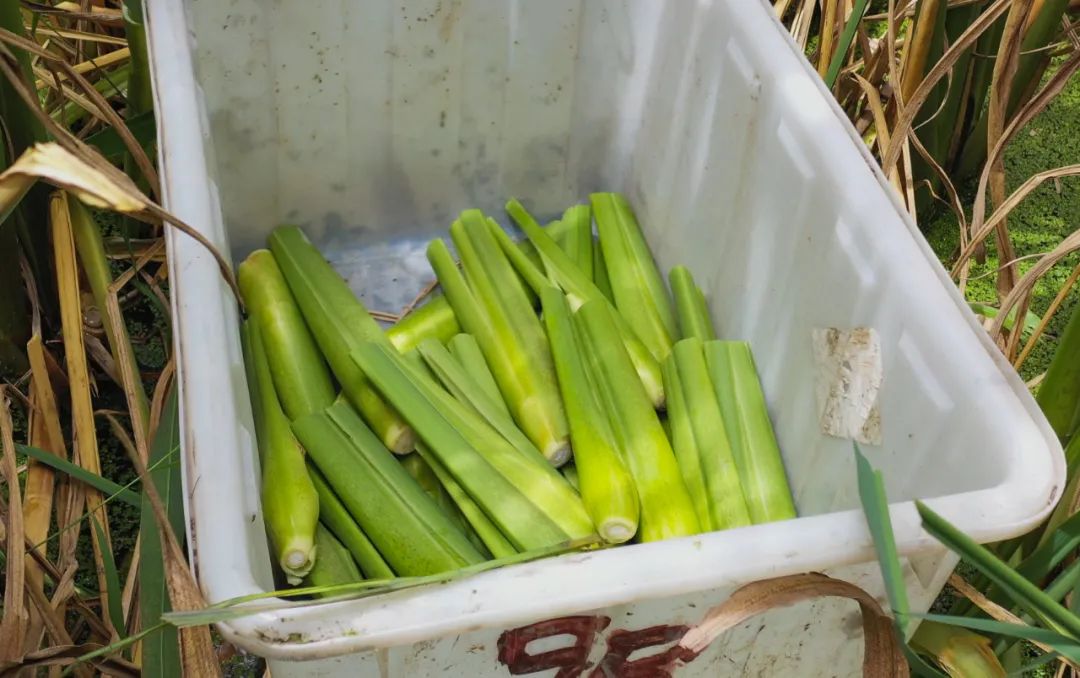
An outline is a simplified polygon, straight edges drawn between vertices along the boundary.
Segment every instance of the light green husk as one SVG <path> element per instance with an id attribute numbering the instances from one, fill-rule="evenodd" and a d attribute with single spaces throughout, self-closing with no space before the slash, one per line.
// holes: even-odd
<path id="1" fill-rule="evenodd" d="M 704 346 L 707 365 L 716 391 L 750 516 L 754 524 L 794 518 L 796 514 L 789 486 L 749 344 L 742 341 L 708 341 Z"/>
<path id="2" fill-rule="evenodd" d="M 664 404 L 663 383 L 660 364 L 596 285 L 587 277 L 538 224 L 517 200 L 512 199 L 507 204 L 506 209 L 515 222 L 522 228 L 541 254 L 549 281 L 555 284 L 565 292 L 571 308 L 576 310 L 583 303 L 593 300 L 599 300 L 608 305 L 616 322 L 619 335 L 642 383 L 655 407 L 662 408 Z M 518 260 L 514 260 L 515 265 L 523 263 Z M 531 275 L 526 280 L 536 277 Z"/>
<path id="3" fill-rule="evenodd" d="M 400 463 L 425 491 L 428 495 L 432 497 L 443 511 L 466 536 L 485 558 L 490 558 L 491 554 L 481 538 L 472 527 L 469 521 L 459 508 L 457 504 L 432 467 L 421 453 L 422 445 L 418 444 L 417 451 L 399 458 Z"/>
<path id="4" fill-rule="evenodd" d="M 523 551 L 551 545 L 567 539 L 586 538 L 596 533 L 578 496 L 560 474 L 538 454 L 526 454 L 514 447 L 481 417 L 383 346 L 367 343 L 354 351 L 354 357 L 379 389 L 408 419 L 425 445 L 495 523 L 516 548 Z"/>
<path id="5" fill-rule="evenodd" d="M 511 272 L 507 278 L 509 263 L 502 254 L 481 215 L 462 213 L 472 223 L 468 233 L 460 220 L 450 228 L 462 260 L 468 283 L 454 264 L 444 242 L 435 239 L 428 247 L 428 258 L 464 330 L 475 337 L 494 376 L 505 401 L 519 427 L 552 463 L 564 463 L 569 455 L 568 432 L 548 347 L 534 312 L 526 301 L 518 277 Z M 491 273 L 484 271 L 484 260 L 495 263 Z M 493 247 L 502 259 L 496 259 L 489 250 Z M 537 338 L 534 329 L 542 334 Z"/>
<path id="6" fill-rule="evenodd" d="M 590 280 L 594 279 L 594 265 L 592 225 L 592 214 L 589 205 L 575 205 L 570 207 L 564 212 L 561 222 L 567 225 L 566 233 L 562 237 L 560 244 L 567 255 Z"/>
<path id="7" fill-rule="evenodd" d="M 663 365 L 665 388 L 667 399 L 667 417 L 665 430 L 669 438 L 683 478 L 695 509 L 695 513 L 703 530 L 713 530 L 713 525 L 704 476 L 702 472 L 699 452 L 675 361 L 674 355 L 669 355 Z"/>
<path id="8" fill-rule="evenodd" d="M 751 520 L 741 486 L 740 479 L 716 391 L 710 377 L 701 340 L 694 337 L 676 342 L 672 351 L 684 400 L 688 411 L 708 499 L 711 529 L 718 530 L 749 525 Z"/>
<path id="9" fill-rule="evenodd" d="M 697 285 L 690 272 L 685 266 L 677 265 L 669 271 L 669 279 L 677 311 L 679 331 L 681 338 L 695 337 L 704 342 L 717 338 L 709 313 L 708 307 L 702 291 Z"/>
<path id="10" fill-rule="evenodd" d="M 318 558 L 314 566 L 303 581 L 304 587 L 320 587 L 351 583 L 363 580 L 363 575 L 354 561 L 349 551 L 334 535 L 327 527 L 320 523 L 317 527 L 316 534 L 316 546 L 318 553 Z M 325 597 L 331 594 L 316 594 L 317 597 Z"/>
<path id="11" fill-rule="evenodd" d="M 258 327 L 275 388 L 282 406 L 290 420 L 323 409 L 334 401 L 335 391 L 327 365 L 308 328 L 282 273 L 270 251 L 263 249 L 251 253 L 238 268 L 238 280 L 248 313 Z"/>
<path id="12" fill-rule="evenodd" d="M 641 510 L 639 532 L 641 541 L 653 541 L 699 533 L 701 529 L 692 501 L 665 433 L 647 395 L 635 375 L 632 364 L 619 338 L 614 319 L 605 302 L 596 299 L 582 305 L 574 318 L 579 321 L 585 346 L 600 394 L 619 446 L 630 470 L 637 488 Z"/>
<path id="13" fill-rule="evenodd" d="M 452 309 L 444 296 L 436 293 L 425 303 L 410 312 L 386 330 L 386 336 L 398 351 L 404 354 L 416 347 L 422 339 L 432 337 L 444 343 L 461 331 Z"/>
<path id="14" fill-rule="evenodd" d="M 294 422 L 293 428 L 313 461 L 354 519 L 393 570 L 401 576 L 423 575 L 446 571 L 483 561 L 483 557 L 451 520 L 400 465 L 347 403 L 340 400 L 322 412 L 304 417 Z M 394 351 L 393 347 L 382 347 L 387 351 Z"/>
<path id="15" fill-rule="evenodd" d="M 578 481 L 576 485 L 591 519 L 601 537 L 610 544 L 628 541 L 637 531 L 640 511 L 637 493 L 633 479 L 616 447 L 615 437 L 606 414 L 596 396 L 596 387 L 588 372 L 576 334 L 570 310 L 562 292 L 555 287 L 547 287 L 541 296 L 544 319 L 555 360 L 561 390 L 569 420 Z"/>
<path id="16" fill-rule="evenodd" d="M 315 530 L 319 515 L 319 500 L 305 466 L 304 453 L 290 429 L 289 422 L 276 395 L 258 327 L 253 321 L 247 320 L 242 328 L 243 346 L 261 467 L 261 499 L 263 515 L 276 561 L 290 584 L 298 584 L 313 566 L 316 557 Z"/>
<path id="17" fill-rule="evenodd" d="M 269 237 L 270 247 L 317 343 L 346 396 L 387 447 L 395 453 L 403 454 L 413 450 L 415 437 L 404 422 L 371 388 L 363 374 L 348 355 L 360 342 L 375 341 L 391 346 L 382 329 L 340 276 L 321 255 L 298 227 L 282 226 L 275 229 Z"/>
<path id="18" fill-rule="evenodd" d="M 595 193 L 590 195 L 590 202 L 600 238 L 600 243 L 615 299 L 615 306 L 658 360 L 665 359 L 677 334 L 676 322 L 666 287 L 632 209 L 623 196 L 615 193 Z"/>
<path id="19" fill-rule="evenodd" d="M 518 552 L 510 542 L 499 530 L 493 521 L 484 513 L 482 508 L 476 503 L 430 451 L 422 444 L 417 444 L 418 452 L 436 476 L 456 506 L 491 556 L 495 558 L 502 558 Z"/>
<path id="20" fill-rule="evenodd" d="M 512 418 L 496 382 L 474 336 L 464 333 L 455 336 L 448 342 L 447 346 L 450 352 L 458 362 L 490 399 L 508 418 Z"/>
<path id="21" fill-rule="evenodd" d="M 370 579 L 394 578 L 394 573 L 374 545 L 363 532 L 317 468 L 309 460 L 308 471 L 318 496 L 319 504 L 319 522 L 333 533 L 336 538 L 347 548 L 365 576 Z"/>

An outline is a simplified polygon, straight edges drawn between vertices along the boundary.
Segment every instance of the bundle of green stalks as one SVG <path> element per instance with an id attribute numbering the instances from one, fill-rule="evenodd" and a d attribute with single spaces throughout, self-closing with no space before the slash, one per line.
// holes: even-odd
<path id="1" fill-rule="evenodd" d="M 514 199 L 506 209 L 526 236 L 517 242 L 492 217 L 468 209 L 449 227 L 452 246 L 435 239 L 426 250 L 440 290 L 385 331 L 297 227 L 283 225 L 270 235 L 270 250 L 255 251 L 240 267 L 240 281 L 249 313 L 244 343 L 254 365 L 251 380 L 263 469 L 263 512 L 277 560 L 288 581 L 320 585 L 439 573 L 563 544 L 647 542 L 795 517 L 795 508 L 748 343 L 718 339 L 705 296 L 685 266 L 670 270 L 671 295 L 629 203 L 618 194 L 600 193 L 543 227 Z"/>

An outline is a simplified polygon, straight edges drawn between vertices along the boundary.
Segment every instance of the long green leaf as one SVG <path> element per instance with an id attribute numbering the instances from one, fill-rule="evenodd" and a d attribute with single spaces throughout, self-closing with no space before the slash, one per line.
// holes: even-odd
<path id="1" fill-rule="evenodd" d="M 1051 647 L 1058 653 L 1074 662 L 1080 662 L 1080 643 L 1076 639 L 1051 630 L 1036 627 L 977 618 L 935 614 L 915 614 L 911 616 L 925 620 L 958 626 L 982 632 L 1013 637 L 1045 644 Z"/>
<path id="2" fill-rule="evenodd" d="M 141 506 L 141 501 L 138 494 L 110 480 L 88 471 L 77 465 L 39 448 L 16 443 L 16 451 L 31 457 L 36 460 L 68 475 L 74 479 L 90 486 L 106 495 L 114 496 L 125 503 L 137 508 Z"/>
<path id="3" fill-rule="evenodd" d="M 96 516 L 91 513 L 90 520 L 96 541 L 101 555 L 107 589 L 108 613 L 110 622 L 119 635 L 124 635 L 125 628 L 121 598 L 122 590 L 114 556 L 111 545 L 105 535 L 102 527 Z"/>
<path id="4" fill-rule="evenodd" d="M 475 565 L 433 575 L 397 578 L 390 580 L 371 580 L 327 587 L 309 587 L 257 593 L 228 599 L 199 610 L 172 612 L 165 620 L 179 628 L 220 623 L 267 611 L 279 611 L 302 606 L 310 605 L 310 601 L 302 600 L 283 603 L 276 602 L 266 606 L 246 605 L 251 603 L 270 598 L 289 598 L 327 593 L 341 594 L 334 597 L 334 601 L 360 599 L 393 591 L 404 590 L 454 581 L 495 569 L 599 546 L 599 537 L 594 535 L 588 538 L 568 541 L 542 548 L 529 550 L 506 557 L 485 561 Z"/>
<path id="5" fill-rule="evenodd" d="M 1045 623 L 1075 638 L 1080 638 L 1080 619 L 1052 599 L 1040 588 L 1020 575 L 982 546 L 963 533 L 921 502 L 916 501 L 916 506 L 923 521 L 923 527 L 933 536 L 989 577 L 996 584 L 1002 588 L 1017 605 L 1029 612 Z"/>
<path id="6" fill-rule="evenodd" d="M 855 5 L 844 27 L 824 79 L 828 89 L 832 90 L 841 69 L 848 56 L 848 52 L 870 0 L 856 0 Z"/>
<path id="7" fill-rule="evenodd" d="M 869 462 L 855 443 L 854 446 L 856 459 L 858 488 L 862 506 L 873 540 L 891 609 L 902 633 L 906 633 L 910 609 L 901 566 L 896 546 L 882 478 L 880 472 L 872 468 Z"/>
<path id="8" fill-rule="evenodd" d="M 123 140 L 113 127 L 110 126 L 89 136 L 85 141 L 88 145 L 96 147 L 103 156 L 110 160 L 115 160 L 123 156 L 126 150 Z M 156 122 L 152 111 L 146 111 L 131 118 L 126 121 L 127 126 L 138 143 L 145 146 L 152 142 L 156 135 Z"/>
<path id="9" fill-rule="evenodd" d="M 887 596 L 893 615 L 897 634 L 902 642 L 906 637 L 910 611 L 906 588 L 895 542 L 887 500 L 880 472 L 874 470 L 857 445 L 852 443 L 856 459 L 857 481 L 861 504 L 873 541 Z M 914 675 L 948 678 L 942 672 L 931 666 L 904 643 L 903 650 Z"/>
<path id="10" fill-rule="evenodd" d="M 149 476 L 164 504 L 170 527 L 179 540 L 184 540 L 185 526 L 180 463 L 168 464 L 164 462 L 179 448 L 178 390 L 175 386 L 171 389 L 151 444 Z M 140 519 L 139 600 L 140 628 L 147 629 L 160 624 L 161 616 L 172 609 L 167 588 L 162 548 L 151 505 L 147 500 L 142 507 Z M 160 633 L 148 635 L 142 646 L 142 668 L 144 676 L 181 677 L 179 649 L 176 629 L 165 626 Z"/>

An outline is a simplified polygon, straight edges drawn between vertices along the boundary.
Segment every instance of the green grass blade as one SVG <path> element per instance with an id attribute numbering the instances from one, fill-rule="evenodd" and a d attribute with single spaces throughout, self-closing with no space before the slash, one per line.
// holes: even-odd
<path id="1" fill-rule="evenodd" d="M 676 306 L 679 331 L 679 337 L 684 338 L 695 337 L 704 342 L 718 338 L 716 334 L 703 293 L 694 280 L 689 270 L 684 266 L 679 265 L 672 268 L 669 274 L 669 279 Z"/>
<path id="2" fill-rule="evenodd" d="M 119 500 L 138 509 L 141 505 L 141 500 L 137 493 L 101 476 L 88 471 L 77 465 L 39 448 L 16 443 L 15 447 L 16 451 L 23 454 L 64 473 L 74 479 L 96 489 L 106 495 L 114 496 Z"/>
<path id="3" fill-rule="evenodd" d="M 846 22 L 824 78 L 827 87 L 831 92 L 842 67 L 847 58 L 850 47 L 866 9 L 869 4 L 869 0 L 856 0 L 855 5 Z"/>
<path id="4" fill-rule="evenodd" d="M 857 444 L 853 444 L 856 461 L 858 489 L 863 511 L 873 540 L 887 595 L 892 612 L 902 635 L 906 634 L 910 611 L 906 588 L 896 546 L 882 478 L 880 472 L 872 468 L 869 462 L 861 452 Z"/>
<path id="5" fill-rule="evenodd" d="M 109 126 L 89 136 L 85 141 L 89 145 L 94 146 L 106 159 L 114 161 L 122 157 L 126 151 L 126 147 L 120 136 L 113 127 Z M 127 120 L 126 124 L 137 142 L 144 147 L 153 142 L 156 137 L 156 123 L 153 111 L 146 111 Z"/>
<path id="6" fill-rule="evenodd" d="M 1052 599 L 1040 588 L 1019 574 L 985 548 L 957 529 L 921 502 L 916 501 L 916 506 L 923 521 L 923 527 L 932 535 L 986 575 L 997 585 L 1020 607 L 1033 615 L 1044 623 L 1074 638 L 1080 639 L 1080 619 Z"/>
<path id="7" fill-rule="evenodd" d="M 180 541 L 185 535 L 183 497 L 180 463 L 165 463 L 179 448 L 178 389 L 174 386 L 170 391 L 150 448 L 148 473 L 164 505 L 170 528 Z M 140 626 L 144 629 L 159 625 L 162 615 L 172 610 L 166 582 L 162 547 L 150 502 L 146 501 L 142 506 L 140 518 L 140 553 L 138 578 Z M 142 645 L 141 657 L 143 674 L 166 677 L 180 676 L 180 657 L 176 628 L 166 627 L 158 633 L 147 636 Z"/>
<path id="8" fill-rule="evenodd" d="M 122 589 L 111 545 L 105 535 L 102 526 L 95 516 L 91 514 L 90 518 L 95 540 L 98 544 L 99 550 L 102 555 L 102 561 L 107 589 L 108 612 L 109 620 L 118 634 L 123 635 L 125 631 L 125 627 L 121 597 Z"/>
<path id="9" fill-rule="evenodd" d="M 318 469 L 309 460 L 309 474 L 319 498 L 319 520 L 349 551 L 367 579 L 384 579 L 393 578 L 395 574 L 370 539 L 366 536 Z"/>
<path id="10" fill-rule="evenodd" d="M 576 315 L 581 328 L 585 347 L 602 400 L 619 445 L 637 487 L 641 511 L 639 532 L 641 541 L 652 541 L 699 533 L 701 529 L 690 495 L 683 480 L 670 444 L 648 397 L 635 374 L 632 363 L 620 340 L 612 314 L 603 300 L 593 300 L 581 306 Z"/>
<path id="11" fill-rule="evenodd" d="M 1075 638 L 1047 629 L 986 619 L 934 614 L 917 614 L 912 616 L 928 621 L 957 626 L 984 633 L 1007 636 L 1020 639 L 1037 642 L 1050 646 L 1055 651 L 1074 662 L 1080 662 L 1080 643 Z"/>
<path id="12" fill-rule="evenodd" d="M 167 621 L 179 628 L 220 623 L 268 611 L 279 611 L 310 605 L 309 601 L 300 600 L 276 601 L 264 606 L 248 604 L 271 598 L 290 598 L 327 593 L 336 593 L 334 600 L 354 600 L 395 591 L 405 590 L 455 581 L 500 568 L 591 548 L 598 546 L 598 536 L 590 539 L 575 540 L 516 554 L 505 558 L 490 560 L 454 571 L 419 577 L 409 577 L 390 580 L 372 580 L 330 587 L 288 589 L 256 593 L 228 599 L 199 610 L 169 613 Z"/>

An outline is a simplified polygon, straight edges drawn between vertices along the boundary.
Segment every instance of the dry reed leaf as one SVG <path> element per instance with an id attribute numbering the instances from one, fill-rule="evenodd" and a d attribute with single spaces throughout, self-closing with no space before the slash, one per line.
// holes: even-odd
<path id="1" fill-rule="evenodd" d="M 151 400 L 149 426 L 149 436 L 151 440 L 155 437 L 167 395 L 175 373 L 176 364 L 175 355 L 170 355 L 155 385 Z"/>
<path id="2" fill-rule="evenodd" d="M 18 662 L 0 662 L 0 678 L 16 678 L 21 671 L 42 667 L 65 666 L 75 664 L 80 656 L 99 649 L 100 645 L 92 643 L 76 645 L 56 646 L 30 654 Z M 96 659 L 93 664 L 103 675 L 130 678 L 139 678 L 140 672 L 137 666 L 119 657 L 110 657 Z"/>
<path id="3" fill-rule="evenodd" d="M 66 450 L 40 335 L 34 334 L 26 346 L 31 372 L 31 409 L 29 415 L 29 444 L 66 459 Z M 49 465 L 30 459 L 26 473 L 23 499 L 24 531 L 27 542 L 34 545 L 43 543 L 48 536 L 52 513 L 55 482 L 55 473 Z M 23 650 L 30 652 L 38 649 L 48 620 L 43 618 L 43 613 L 32 606 Z M 44 574 L 32 556 L 28 555 L 25 560 L 25 575 L 27 591 L 44 593 Z M 39 554 L 44 555 L 44 548 L 38 547 Z"/>
<path id="4" fill-rule="evenodd" d="M 869 678 L 908 678 L 908 667 L 892 622 L 874 597 L 855 585 L 817 573 L 808 573 L 758 581 L 739 588 L 724 602 L 708 611 L 703 620 L 684 635 L 677 646 L 686 652 L 684 659 L 688 661 L 704 651 L 719 635 L 751 618 L 771 609 L 821 597 L 842 597 L 856 601 L 861 609 L 865 645 L 863 675 Z"/>
<path id="5" fill-rule="evenodd" d="M 39 35 L 50 37 L 56 37 L 74 40 L 111 45 L 126 46 L 128 41 L 124 38 L 100 33 L 58 28 L 53 28 L 46 26 L 38 26 L 34 31 Z"/>
<path id="6" fill-rule="evenodd" d="M 8 214 L 38 177 L 64 189 L 76 196 L 86 204 L 125 213 L 151 222 L 156 219 L 169 223 L 204 246 L 215 259 L 223 276 L 242 307 L 241 298 L 230 264 L 202 234 L 156 205 L 140 192 L 126 175 L 119 172 L 92 150 L 80 156 L 54 142 L 36 145 L 28 150 L 10 167 L 0 175 L 0 216 Z"/>
<path id="7" fill-rule="evenodd" d="M 1025 198 L 1047 180 L 1080 174 L 1080 164 L 1056 168 L 1040 172 L 1030 177 L 1007 198 L 984 223 L 981 223 L 977 230 L 973 232 L 967 246 L 962 249 L 953 267 L 952 276 L 956 277 L 960 266 L 973 255 L 976 245 L 987 237 L 995 228 L 999 220 L 1001 220 Z"/>
<path id="8" fill-rule="evenodd" d="M 819 32 L 819 50 L 817 66 L 818 74 L 823 78 L 827 73 L 832 56 L 837 29 L 837 23 L 839 11 L 839 0 L 821 0 L 823 7 L 821 25 Z"/>
<path id="9" fill-rule="evenodd" d="M 403 318 L 413 310 L 438 287 L 438 280 L 433 280 L 424 286 L 424 287 L 399 313 L 399 318 Z"/>
<path id="10" fill-rule="evenodd" d="M 143 488 L 144 500 L 150 504 L 161 543 L 166 576 L 166 583 L 172 608 L 177 611 L 202 609 L 207 605 L 186 562 L 185 556 L 177 538 L 170 527 L 163 503 L 155 485 L 149 475 L 144 459 L 148 457 L 147 450 L 141 449 L 131 459 Z M 180 649 L 184 675 L 207 676 L 221 676 L 221 668 L 215 658 L 213 644 L 208 627 L 184 627 L 179 630 Z"/>
<path id="11" fill-rule="evenodd" d="M 1061 287 L 1055 296 L 1050 305 L 1031 334 L 1021 353 L 1014 363 L 1014 367 L 1018 371 L 1033 349 L 1037 341 L 1044 332 L 1049 323 L 1065 299 L 1072 290 L 1076 282 L 1080 277 L 1080 264 L 1073 269 L 1069 277 Z M 1029 388 L 1034 387 L 1029 382 Z"/>
<path id="12" fill-rule="evenodd" d="M 107 68 L 130 60 L 130 51 L 129 47 L 124 47 L 73 65 L 72 69 L 76 72 L 82 74 Z M 56 73 L 54 78 L 52 74 L 45 72 L 40 68 L 35 68 L 34 70 L 39 79 L 35 83 L 35 88 L 40 90 L 45 87 L 54 87 L 56 79 L 63 81 L 69 81 L 68 77 L 62 73 Z"/>
<path id="13" fill-rule="evenodd" d="M 1023 620 L 1008 610 L 988 598 L 981 592 L 968 583 L 964 578 L 954 572 L 948 579 L 948 584 L 989 616 L 997 621 L 1024 626 L 1029 626 Z M 1030 642 L 1046 652 L 1054 652 L 1051 647 L 1035 641 Z M 1058 659 L 1062 664 L 1077 668 L 1072 663 L 1062 657 Z"/>
<path id="14" fill-rule="evenodd" d="M 1001 302 L 999 312 L 989 330 L 992 336 L 997 336 L 1001 334 L 1004 322 L 1014 307 L 1018 305 L 1024 297 L 1031 292 L 1040 277 L 1053 267 L 1060 260 L 1080 248 L 1080 230 L 1073 232 L 1063 240 L 1049 253 L 1043 257 L 1024 274 L 1006 297 Z M 1080 166 L 1077 166 L 1077 173 L 1080 173 Z"/>
<path id="15" fill-rule="evenodd" d="M 947 49 L 922 80 L 910 98 L 903 101 L 904 105 L 892 130 L 893 136 L 889 149 L 882 159 L 882 167 L 886 172 L 890 171 L 900 158 L 902 146 L 897 140 L 904 139 L 911 133 L 912 124 L 919 110 L 935 87 L 952 68 L 963 53 L 974 44 L 980 35 L 986 30 L 1009 8 L 1011 0 L 994 0 Z M 894 0 L 890 0 L 890 13 L 891 13 Z M 893 22 L 889 22 L 889 27 L 893 28 Z"/>
<path id="16" fill-rule="evenodd" d="M 0 42 L 5 43 L 0 49 L 0 69 L 28 108 L 40 121 L 50 134 L 70 151 L 80 153 L 88 161 L 99 155 L 80 141 L 66 128 L 55 121 L 41 109 L 39 99 L 28 83 L 23 80 L 21 71 L 15 66 L 17 62 L 6 45 L 13 45 L 54 65 L 66 74 L 99 110 L 124 143 L 150 187 L 151 192 L 156 196 L 160 193 L 157 173 L 144 148 L 137 142 L 124 121 L 109 104 L 105 97 L 81 74 L 75 71 L 67 61 L 50 52 L 31 40 L 22 37 L 4 29 L 0 29 Z M 113 177 L 122 177 L 131 184 L 130 179 L 121 171 L 103 160 L 97 164 L 99 170 Z"/>
<path id="17" fill-rule="evenodd" d="M 67 204 L 68 196 L 61 190 L 50 195 L 49 205 L 58 293 L 60 303 L 61 321 L 70 390 L 76 462 L 90 472 L 100 475 L 101 471 L 97 446 L 96 429 L 82 324 L 82 311 L 80 302 L 79 281 L 74 241 Z M 107 514 L 99 491 L 86 486 L 83 490 L 90 519 L 98 521 L 105 543 L 111 543 Z M 108 591 L 101 545 L 96 538 L 92 539 L 102 610 L 107 610 L 109 597 L 120 593 Z"/>
<path id="18" fill-rule="evenodd" d="M 1003 157 L 1004 150 L 1008 143 L 1015 135 L 1048 106 L 1051 101 L 1063 90 L 1080 66 L 1080 51 L 1064 62 L 1041 90 L 1020 109 L 990 148 L 986 162 L 981 173 L 973 205 L 973 211 L 971 224 L 972 240 L 982 240 L 985 236 L 977 236 L 982 230 L 986 216 L 986 195 L 992 169 Z"/>
<path id="19" fill-rule="evenodd" d="M 856 73 L 853 78 L 864 93 L 867 99 L 867 103 L 872 113 L 875 130 L 877 135 L 876 140 L 880 155 L 889 145 L 890 135 L 884 107 L 881 101 L 878 90 L 867 80 Z M 889 174 L 888 179 L 896 191 L 898 196 L 903 197 L 904 193 L 898 173 L 895 170 Z"/>
<path id="20" fill-rule="evenodd" d="M 990 85 L 987 132 L 987 146 L 993 148 L 1004 132 L 1008 103 L 1018 63 L 1024 29 L 1034 0 L 1014 0 L 1007 15 L 1004 30 L 999 44 Z M 996 205 L 1004 201 L 1006 193 L 1004 159 L 998 155 L 990 164 L 990 184 L 991 198 Z M 1006 219 L 1002 217 L 995 231 L 995 242 L 1000 260 L 1007 261 L 1015 258 L 1015 252 L 1010 239 Z M 1013 264 L 1004 268 L 998 276 L 997 287 L 999 297 L 1006 296 L 1015 284 L 1019 274 L 1017 266 Z"/>
<path id="21" fill-rule="evenodd" d="M 19 480 L 16 468 L 13 429 L 7 395 L 8 387 L 0 384 L 0 450 L 2 454 L 0 466 L 7 489 L 7 506 L 0 500 L 0 508 L 6 515 L 5 527 L 6 553 L 5 591 L 3 598 L 3 612 L 0 618 L 0 660 L 18 660 L 22 657 L 25 628 L 28 620 L 24 599 L 24 566 L 25 542 Z"/>

